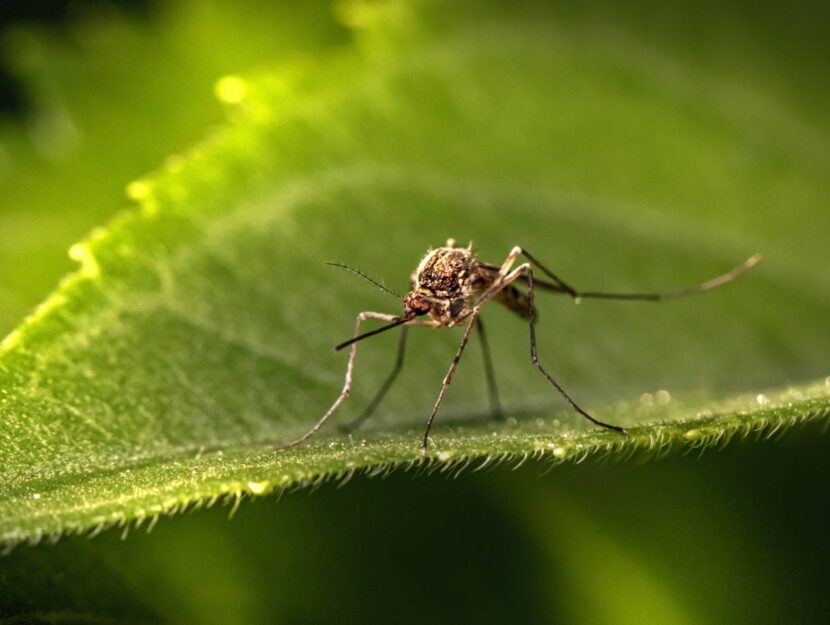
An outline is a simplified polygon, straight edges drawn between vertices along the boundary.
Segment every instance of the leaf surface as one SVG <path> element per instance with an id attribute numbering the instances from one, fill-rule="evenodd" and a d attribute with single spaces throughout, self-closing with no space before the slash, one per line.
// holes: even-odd
<path id="1" fill-rule="evenodd" d="M 135 207 L 71 251 L 81 265 L 29 320 L 6 338 L 0 350 L 0 537 L 9 543 L 132 521 L 151 522 L 161 514 L 230 497 L 268 493 L 367 470 L 375 475 L 399 466 L 453 471 L 507 460 L 577 460 L 597 452 L 623 457 L 636 451 L 717 444 L 736 434 L 771 431 L 829 414 L 830 396 L 824 353 L 830 304 L 825 237 L 830 216 L 821 206 L 830 188 L 823 127 L 800 101 L 787 101 L 779 90 L 710 71 L 679 54 L 630 46 L 623 29 L 608 39 L 538 7 L 514 16 L 493 7 L 431 13 L 406 3 L 387 6 L 343 5 L 341 17 L 354 31 L 355 45 L 255 75 L 225 77 L 216 88 L 228 107 L 229 124 L 160 171 L 128 186 Z M 419 457 L 418 438 L 461 334 L 457 330 L 413 331 L 402 378 L 371 425 L 348 437 L 331 426 L 305 446 L 277 455 L 270 448 L 302 433 L 328 408 L 341 387 L 346 357 L 330 348 L 349 336 L 358 310 L 400 311 L 400 302 L 322 263 L 333 259 L 361 267 L 403 292 L 422 253 L 450 238 L 473 241 L 481 258 L 497 264 L 519 243 L 580 289 L 654 291 L 699 282 L 760 251 L 767 261 L 740 281 L 702 297 L 661 305 L 567 300 L 539 294 L 539 356 L 577 400 L 605 420 L 630 427 L 632 439 L 588 428 L 534 370 L 529 361 L 527 324 L 503 309 L 485 311 L 508 420 L 491 422 L 478 346 L 471 344 L 439 417 L 430 459 Z M 395 337 L 390 333 L 365 342 L 359 350 L 352 399 L 335 420 L 354 418 L 380 385 L 394 361 Z M 754 103 L 749 114 L 733 106 L 737 97 Z"/>

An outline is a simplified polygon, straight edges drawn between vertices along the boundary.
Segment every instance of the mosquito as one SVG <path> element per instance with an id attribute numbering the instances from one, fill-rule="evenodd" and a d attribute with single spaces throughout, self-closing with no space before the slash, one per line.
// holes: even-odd
<path id="1" fill-rule="evenodd" d="M 344 383 L 339 396 L 319 420 L 302 436 L 274 449 L 281 451 L 301 444 L 316 434 L 349 396 L 358 342 L 402 325 L 395 363 L 391 372 L 364 412 L 346 428 L 351 429 L 358 426 L 372 415 L 396 379 L 403 366 L 408 328 L 413 326 L 435 328 L 467 324 L 464 333 L 427 421 L 421 447 L 422 454 L 426 454 L 434 421 L 473 331 L 477 331 L 481 343 L 492 411 L 497 417 L 502 414 L 489 347 L 481 316 L 481 309 L 491 301 L 499 302 L 529 322 L 530 361 L 576 412 L 597 426 L 628 436 L 626 428 L 601 421 L 582 408 L 540 362 L 537 353 L 534 292 L 538 289 L 571 297 L 576 303 L 587 298 L 634 301 L 667 301 L 705 292 L 732 281 L 760 262 L 761 256 L 756 254 L 724 274 L 692 286 L 654 293 L 581 291 L 564 281 L 522 247 L 514 246 L 500 266 L 477 260 L 470 243 L 465 249 L 450 238 L 445 246 L 428 251 L 412 275 L 410 291 L 403 297 L 354 267 L 337 263 L 326 263 L 350 271 L 367 280 L 380 289 L 402 300 L 404 314 L 396 315 L 370 311 L 361 312 L 357 315 L 352 338 L 335 346 L 336 352 L 350 347 Z M 362 323 L 370 319 L 387 322 L 380 327 L 361 334 Z M 542 273 L 546 279 L 535 278 L 534 270 Z M 520 256 L 526 261 L 513 268 Z"/>

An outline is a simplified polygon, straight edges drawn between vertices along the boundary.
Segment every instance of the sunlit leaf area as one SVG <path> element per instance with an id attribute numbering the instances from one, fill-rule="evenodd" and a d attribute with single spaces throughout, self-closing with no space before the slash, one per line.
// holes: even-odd
<path id="1" fill-rule="evenodd" d="M 823 3 L 692 2 L 318 1 L 77 0 L 72 2 L 0 3 L 0 582 L 0 623 L 484 623 L 595 624 L 822 623 L 828 621 L 830 347 L 830 12 Z M 405 315 L 412 276 L 424 255 L 452 241 L 494 273 L 517 245 L 536 259 L 535 340 L 539 363 L 585 412 L 628 433 L 597 427 L 578 413 L 532 362 L 527 273 L 482 308 L 423 451 L 423 431 L 468 326 L 390 328 L 347 349 L 332 349 L 353 336 L 358 312 Z M 714 287 L 686 297 L 652 301 L 598 298 L 591 293 L 660 293 L 703 283 Z M 285 450 L 329 411 L 349 379 L 350 391 L 318 433 Z M 752 258 L 732 280 L 708 282 Z M 367 318 L 360 331 L 379 329 L 385 322 Z"/>

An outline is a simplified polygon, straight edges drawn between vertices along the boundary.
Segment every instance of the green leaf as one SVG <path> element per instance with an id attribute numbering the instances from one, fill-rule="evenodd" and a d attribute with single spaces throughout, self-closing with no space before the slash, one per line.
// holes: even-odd
<path id="1" fill-rule="evenodd" d="M 767 433 L 830 413 L 830 385 L 819 379 L 827 374 L 822 344 L 828 339 L 827 214 L 822 205 L 830 190 L 824 120 L 775 81 L 761 87 L 735 69 L 693 60 L 668 46 L 637 44 L 623 28 L 611 36 L 538 7 L 513 16 L 495 6 L 423 12 L 421 5 L 342 5 L 340 18 L 354 30 L 355 45 L 248 77 L 228 76 L 216 86 L 229 108 L 229 125 L 157 173 L 127 187 L 137 206 L 72 250 L 81 267 L 0 347 L 0 484 L 0 536 L 8 543 L 129 522 L 151 523 L 161 514 L 217 501 L 399 467 L 420 467 L 450 471 L 512 459 L 578 460 L 592 454 L 711 446 L 736 434 Z M 604 419 L 631 427 L 632 439 L 588 428 L 530 366 L 526 323 L 502 309 L 485 311 L 509 420 L 490 422 L 483 373 L 475 345 L 463 361 L 439 417 L 430 458 L 422 460 L 418 447 L 423 424 L 460 338 L 458 331 L 414 332 L 402 379 L 370 427 L 348 437 L 331 426 L 305 446 L 277 455 L 270 448 L 303 432 L 327 409 L 341 387 L 345 359 L 330 346 L 348 337 L 358 310 L 400 311 L 400 303 L 322 262 L 337 259 L 366 269 L 402 291 L 424 250 L 449 238 L 472 239 L 481 258 L 497 263 L 519 243 L 578 287 L 601 290 L 654 290 L 699 282 L 760 251 L 768 260 L 739 282 L 704 296 L 663 305 L 570 301 L 539 295 L 539 357 L 578 400 Z M 359 350 L 352 400 L 336 420 L 353 418 L 381 384 L 394 360 L 395 337 L 390 334 L 367 341 Z"/>
<path id="2" fill-rule="evenodd" d="M 343 43 L 346 31 L 330 17 L 327 2 L 307 2 L 301 12 L 280 4 L 241 0 L 232 6 L 193 0 L 183 0 L 173 3 L 159 3 L 145 20 L 131 19 L 111 11 L 73 11 L 63 32 L 32 25 L 1 26 L 0 59 L 22 84 L 31 107 L 20 124 L 0 119 L 0 336 L 8 333 L 53 289 L 60 277 L 74 268 L 65 251 L 94 227 L 109 220 L 123 201 L 125 184 L 176 151 L 200 138 L 207 128 L 223 119 L 222 105 L 211 97 L 217 76 L 242 68 L 275 66 L 300 54 L 315 52 Z"/>

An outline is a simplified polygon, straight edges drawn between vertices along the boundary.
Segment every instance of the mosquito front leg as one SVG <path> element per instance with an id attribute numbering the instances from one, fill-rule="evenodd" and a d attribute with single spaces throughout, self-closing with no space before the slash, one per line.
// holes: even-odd
<path id="1" fill-rule="evenodd" d="M 408 327 L 423 327 L 432 328 L 441 327 L 441 324 L 431 320 L 412 320 L 403 325 L 399 341 L 397 354 L 393 369 L 381 387 L 362 414 L 351 422 L 343 425 L 339 428 L 342 432 L 348 433 L 358 428 L 373 415 L 377 408 L 396 380 L 403 366 L 406 348 L 407 336 Z"/>
<path id="2" fill-rule="evenodd" d="M 408 332 L 408 328 L 405 324 L 401 329 L 396 359 L 394 364 L 393 369 L 383 384 L 362 414 L 349 423 L 343 425 L 339 428 L 347 433 L 359 428 L 365 421 L 371 417 L 395 381 L 403 367 L 406 348 L 406 344 Z"/>
<path id="3" fill-rule="evenodd" d="M 351 388 L 353 367 L 357 348 L 357 342 L 351 343 L 349 358 L 346 370 L 344 384 L 338 397 L 326 412 L 310 430 L 298 438 L 288 443 L 275 447 L 275 451 L 282 451 L 298 445 L 302 443 L 319 431 L 326 422 L 348 396 Z M 360 334 L 360 329 L 362 322 L 368 319 L 375 319 L 385 321 L 394 321 L 400 318 L 393 315 L 369 311 L 365 311 L 358 314 L 356 320 L 353 337 L 357 338 Z"/>

